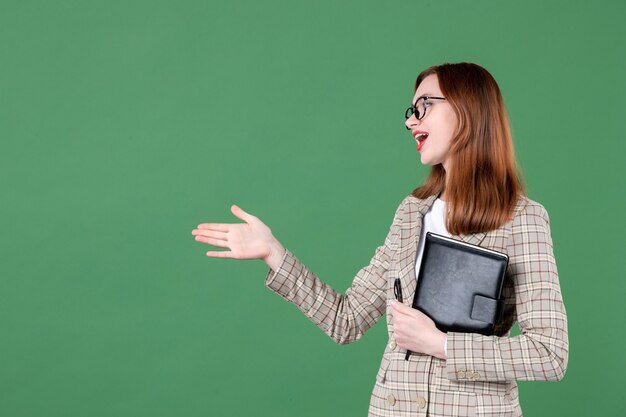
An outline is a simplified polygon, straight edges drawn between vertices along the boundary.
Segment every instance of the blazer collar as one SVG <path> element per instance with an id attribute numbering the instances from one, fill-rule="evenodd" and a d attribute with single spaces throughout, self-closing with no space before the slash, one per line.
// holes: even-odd
<path id="1" fill-rule="evenodd" d="M 414 296 L 416 285 L 415 265 L 417 254 L 417 248 L 422 230 L 424 216 L 431 208 L 439 194 L 432 195 L 425 199 L 421 200 L 411 196 L 408 201 L 408 205 L 405 210 L 405 216 L 401 229 L 401 241 L 409 244 L 404 248 L 400 248 L 398 260 L 399 272 L 405 297 L 404 304 L 411 305 Z M 483 240 L 486 234 L 484 231 L 480 233 L 475 233 L 456 235 L 450 236 L 454 239 L 460 240 L 473 245 L 479 245 Z"/>
<path id="2" fill-rule="evenodd" d="M 409 218 L 408 221 L 410 229 L 414 230 L 417 238 L 420 236 L 424 216 L 432 207 L 435 201 L 441 195 L 439 194 L 432 195 L 423 200 L 419 200 L 413 197 L 409 199 L 409 204 L 413 206 L 408 210 L 409 214 Z M 474 233 L 455 235 L 450 236 L 454 239 L 461 240 L 467 243 L 475 245 L 479 245 L 485 237 L 486 232 L 480 232 L 478 233 Z"/>

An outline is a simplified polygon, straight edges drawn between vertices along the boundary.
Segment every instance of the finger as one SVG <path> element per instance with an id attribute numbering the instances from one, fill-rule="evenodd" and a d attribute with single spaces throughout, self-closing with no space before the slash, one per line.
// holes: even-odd
<path id="1" fill-rule="evenodd" d="M 232 253 L 234 252 L 230 251 L 209 251 L 205 254 L 210 257 L 221 258 L 233 258 Z"/>
<path id="2" fill-rule="evenodd" d="M 205 243 L 213 246 L 225 248 L 228 247 L 228 242 L 224 240 L 217 239 L 201 236 L 196 236 L 196 241 L 203 243 Z"/>
<path id="3" fill-rule="evenodd" d="M 237 217 L 243 220 L 247 223 L 248 223 L 252 221 L 257 218 L 256 217 L 246 212 L 242 209 L 236 205 L 233 204 L 231 207 L 231 212 Z"/>
<path id="4" fill-rule="evenodd" d="M 196 235 L 196 240 L 198 240 L 198 237 L 207 237 L 216 239 L 221 240 L 227 240 L 227 233 L 210 231 L 211 230 L 200 230 L 192 232 L 192 234 Z"/>
<path id="5" fill-rule="evenodd" d="M 209 237 L 198 235 L 194 237 L 197 242 L 211 244 L 214 246 L 226 247 L 228 244 L 226 239 L 222 239 Z M 222 244 L 218 245 L 211 242 L 222 242 Z"/>
<path id="6" fill-rule="evenodd" d="M 198 229 L 201 230 L 211 230 L 224 232 L 228 232 L 229 230 L 229 225 L 227 224 L 215 223 L 204 223 L 198 225 Z"/>

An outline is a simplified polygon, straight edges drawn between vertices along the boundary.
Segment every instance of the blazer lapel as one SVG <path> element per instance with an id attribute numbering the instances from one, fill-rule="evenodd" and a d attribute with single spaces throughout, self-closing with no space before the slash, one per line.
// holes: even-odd
<path id="1" fill-rule="evenodd" d="M 451 238 L 464 241 L 465 242 L 474 245 L 480 245 L 486 235 L 486 232 L 479 232 L 481 233 L 476 233 L 464 235 L 452 235 Z"/>
<path id="2" fill-rule="evenodd" d="M 422 231 L 423 225 L 423 217 L 431 208 L 434 202 L 439 195 L 433 195 L 423 200 L 418 200 L 414 198 L 410 199 L 407 205 L 404 219 L 401 229 L 401 240 L 402 244 L 398 256 L 398 273 L 401 279 L 403 294 L 403 303 L 409 306 L 412 306 L 417 280 L 415 273 L 415 267 L 417 255 L 417 248 Z M 452 235 L 452 238 L 474 245 L 480 245 L 486 235 L 486 232 L 468 234 Z"/>
<path id="3" fill-rule="evenodd" d="M 415 265 L 418 245 L 423 224 L 423 218 L 430 208 L 438 195 L 433 195 L 424 200 L 418 200 L 414 198 L 409 199 L 406 209 L 401 231 L 401 239 L 402 245 L 399 252 L 398 259 L 398 272 L 401 279 L 403 294 L 403 303 L 411 307 L 416 287 Z"/>

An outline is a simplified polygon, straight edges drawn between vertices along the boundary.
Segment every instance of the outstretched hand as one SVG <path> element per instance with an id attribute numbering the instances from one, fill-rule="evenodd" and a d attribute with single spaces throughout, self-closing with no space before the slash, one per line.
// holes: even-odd
<path id="1" fill-rule="evenodd" d="M 197 229 L 193 229 L 191 234 L 195 236 L 196 241 L 208 244 L 212 246 L 231 249 L 227 251 L 209 251 L 205 254 L 211 257 L 222 258 L 245 259 L 260 259 L 267 260 L 272 254 L 274 249 L 280 246 L 272 234 L 270 228 L 263 223 L 260 219 L 246 212 L 236 205 L 231 205 L 231 212 L 246 223 L 236 223 L 232 224 L 222 223 L 203 223 L 198 225 Z"/>

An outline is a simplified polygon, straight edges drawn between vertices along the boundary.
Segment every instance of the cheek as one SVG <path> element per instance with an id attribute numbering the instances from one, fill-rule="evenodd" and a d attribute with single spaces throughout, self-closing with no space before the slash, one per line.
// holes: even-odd
<path id="1" fill-rule="evenodd" d="M 450 148 L 453 138 L 455 131 L 456 125 L 450 121 L 446 121 L 443 128 L 440 133 L 440 146 L 446 150 Z"/>
<path id="2" fill-rule="evenodd" d="M 455 131 L 451 129 L 447 132 L 446 133 L 446 137 L 444 142 L 444 146 L 446 149 L 446 150 L 450 148 L 451 145 L 454 132 Z"/>
<path id="3" fill-rule="evenodd" d="M 431 147 L 437 149 L 438 152 L 445 152 L 450 147 L 451 139 L 451 132 L 446 128 L 437 131 L 436 140 L 432 142 Z"/>
<path id="4" fill-rule="evenodd" d="M 448 115 L 446 126 L 448 126 L 447 127 L 449 142 L 451 143 L 454 135 L 456 131 L 458 124 L 455 113 L 452 113 Z"/>

